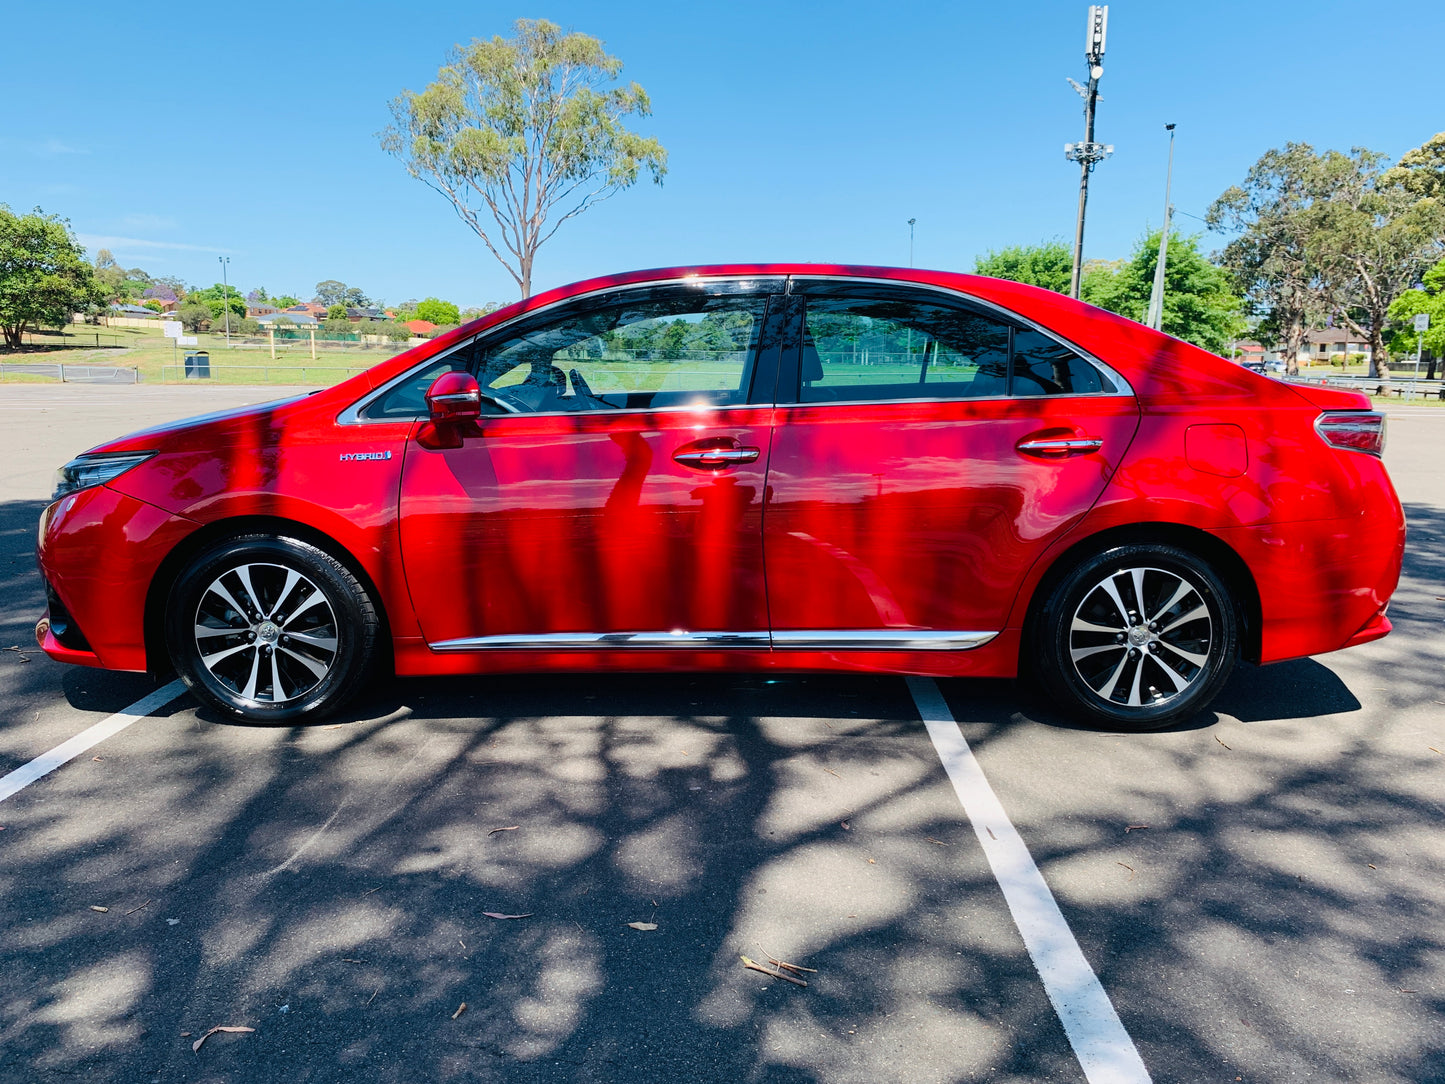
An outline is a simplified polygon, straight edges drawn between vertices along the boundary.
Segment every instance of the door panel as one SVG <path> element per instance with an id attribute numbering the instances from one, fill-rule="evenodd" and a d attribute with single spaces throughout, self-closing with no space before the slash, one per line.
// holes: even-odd
<path id="1" fill-rule="evenodd" d="M 772 623 L 774 630 L 906 628 L 985 631 L 1000 630 L 1023 575 L 1044 547 L 1090 508 L 1120 460 L 1138 422 L 1132 399 L 1082 399 L 797 406 L 779 409 L 771 464 L 765 534 Z M 1044 459 L 1016 448 L 1043 430 L 1052 438 L 1060 431 L 1102 441 L 1096 452 Z"/>
<path id="2" fill-rule="evenodd" d="M 400 500 L 402 562 L 425 640 L 447 651 L 518 645 L 518 638 L 549 636 L 548 646 L 593 647 L 601 634 L 617 645 L 688 647 L 698 642 L 729 647 L 768 645 L 761 520 L 780 339 L 768 299 L 782 282 L 667 283 L 580 299 L 517 323 L 477 346 L 474 368 L 497 413 L 440 439 L 431 423 L 418 423 L 403 463 Z"/>
<path id="3" fill-rule="evenodd" d="M 908 629 L 945 633 L 997 632 L 1003 625 L 1024 574 L 1046 546 L 1088 511 L 1117 467 L 1137 427 L 1137 401 L 1112 385 L 1107 375 L 1049 336 L 985 310 L 929 292 L 866 284 L 803 282 L 794 303 L 805 310 L 795 356 L 782 367 L 778 410 L 768 485 L 765 531 L 770 614 L 777 649 L 818 637 L 788 636 L 789 631 Z"/>

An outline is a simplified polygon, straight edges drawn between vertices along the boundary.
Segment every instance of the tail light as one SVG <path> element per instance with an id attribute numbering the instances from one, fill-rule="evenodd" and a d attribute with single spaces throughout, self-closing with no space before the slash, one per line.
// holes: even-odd
<path id="1" fill-rule="evenodd" d="M 1386 422 L 1384 414 L 1377 412 L 1328 412 L 1321 414 L 1315 423 L 1316 430 L 1324 441 L 1333 447 L 1382 456 L 1385 444 Z"/>

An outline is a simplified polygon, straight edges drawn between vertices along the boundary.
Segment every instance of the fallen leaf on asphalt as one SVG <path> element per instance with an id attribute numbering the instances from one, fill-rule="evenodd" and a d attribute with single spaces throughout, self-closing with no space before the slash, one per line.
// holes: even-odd
<path id="1" fill-rule="evenodd" d="M 825 767 L 823 770 L 836 777 L 841 779 L 841 776 L 835 771 L 829 768 Z"/>
<path id="2" fill-rule="evenodd" d="M 102 761 L 102 757 L 98 755 L 92 757 L 92 762 L 98 762 Z"/>
<path id="3" fill-rule="evenodd" d="M 1445 755 L 1445 753 L 1442 753 L 1438 748 L 1432 747 L 1427 747 L 1429 750 L 1441 755 Z"/>
<path id="4" fill-rule="evenodd" d="M 198 1052 L 201 1047 L 210 1036 L 218 1032 L 229 1033 L 251 1033 L 255 1031 L 253 1027 L 237 1026 L 214 1026 L 193 1043 L 193 1052 Z"/>
<path id="5" fill-rule="evenodd" d="M 515 914 L 509 914 L 489 912 L 483 912 L 484 916 L 494 919 L 503 920 L 512 920 L 531 917 L 535 913 Z"/>
<path id="6" fill-rule="evenodd" d="M 630 928 L 641 931 L 653 931 L 658 929 L 658 924 L 650 922 L 630 922 L 625 924 Z"/>
<path id="7" fill-rule="evenodd" d="M 1222 746 L 1228 750 L 1232 751 L 1232 747 L 1231 747 L 1225 743 L 1216 735 L 1215 740 Z"/>
<path id="8" fill-rule="evenodd" d="M 502 827 L 493 829 L 488 832 L 488 835 L 493 835 L 502 832 L 506 832 L 518 830 L 519 826 L 510 826 L 506 827 Z"/>
<path id="9" fill-rule="evenodd" d="M 867 859 L 868 864 L 876 864 L 875 860 L 871 858 Z"/>
<path id="10" fill-rule="evenodd" d="M 845 830 L 852 830 L 849 822 L 845 820 L 845 821 L 840 822 L 840 826 Z"/>
<path id="11" fill-rule="evenodd" d="M 745 955 L 741 955 L 740 958 L 745 968 L 757 971 L 762 973 L 800 986 L 807 987 L 808 983 L 801 979 L 778 970 L 758 964 Z"/>
<path id="12" fill-rule="evenodd" d="M 991 839 L 997 841 L 997 837 L 989 826 L 985 826 L 988 834 Z"/>
<path id="13" fill-rule="evenodd" d="M 466 1002 L 461 1002 L 456 1011 L 452 1014 L 451 1019 L 454 1020 L 458 1019 L 461 1014 L 465 1012 L 468 1006 Z"/>
<path id="14" fill-rule="evenodd" d="M 1373 864 L 1368 864 L 1367 862 L 1368 868 L 1369 868 L 1373 870 L 1378 868 Z"/>
<path id="15" fill-rule="evenodd" d="M 950 845 L 941 840 L 931 837 L 925 837 L 926 841 L 930 843 L 942 846 L 948 846 Z"/>
<path id="16" fill-rule="evenodd" d="M 1136 830 L 1147 829 L 1151 827 L 1146 824 L 1137 824 L 1126 826 L 1126 834 L 1131 831 Z"/>
<path id="17" fill-rule="evenodd" d="M 1115 862 L 1130 872 L 1130 876 L 1129 880 L 1134 879 L 1135 873 L 1134 869 L 1126 864 L 1121 862 Z"/>

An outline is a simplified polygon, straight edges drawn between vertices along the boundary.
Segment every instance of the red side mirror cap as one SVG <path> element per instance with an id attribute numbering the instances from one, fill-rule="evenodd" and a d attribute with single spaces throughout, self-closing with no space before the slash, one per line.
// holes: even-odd
<path id="1" fill-rule="evenodd" d="M 475 377 L 465 371 L 450 371 L 441 375 L 435 380 L 426 393 L 426 401 L 431 422 L 438 424 L 478 418 L 481 414 L 481 394 L 479 385 Z"/>

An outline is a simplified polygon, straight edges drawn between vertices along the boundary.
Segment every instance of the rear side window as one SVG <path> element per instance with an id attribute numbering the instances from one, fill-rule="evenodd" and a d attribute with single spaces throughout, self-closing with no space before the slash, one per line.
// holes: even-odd
<path id="1" fill-rule="evenodd" d="M 1108 390 L 1099 371 L 1068 348 L 1034 329 L 1015 329 L 1013 337 L 1012 396 L 1036 396 L 1101 393 Z"/>
<path id="2" fill-rule="evenodd" d="M 1099 368 L 1047 334 L 998 315 L 901 285 L 862 286 L 830 282 L 803 285 L 806 307 L 800 355 L 799 402 L 810 402 L 1027 397 L 1113 393 L 1117 387 Z"/>
<path id="3" fill-rule="evenodd" d="M 816 298 L 808 300 L 801 360 L 801 402 L 875 399 L 963 398 L 1005 394 L 1009 337 L 1008 325 L 967 310 L 900 299 Z"/>

